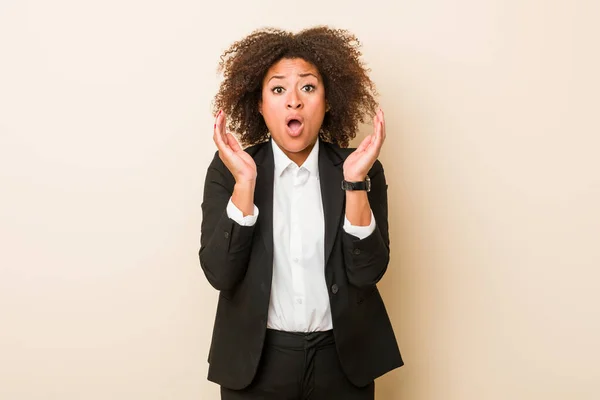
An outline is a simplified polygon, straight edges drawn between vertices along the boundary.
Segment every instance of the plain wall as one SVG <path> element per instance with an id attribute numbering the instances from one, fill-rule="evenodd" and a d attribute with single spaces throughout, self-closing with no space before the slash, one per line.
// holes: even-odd
<path id="1" fill-rule="evenodd" d="M 217 296 L 204 277 L 197 260 L 204 175 L 213 154 L 211 102 L 220 79 L 216 72 L 220 54 L 234 41 L 262 26 L 295 30 L 319 24 L 349 29 L 358 35 L 386 117 L 388 137 L 381 155 L 389 185 L 392 261 L 380 286 L 407 365 L 377 380 L 377 400 L 600 399 L 600 270 L 599 53 L 598 1 L 489 0 L 359 1 L 249 2 L 150 1 L 0 1 L 0 398 L 5 400 L 218 399 L 218 387 L 206 380 L 208 351 Z M 371 131 L 366 124 L 358 140 Z"/>

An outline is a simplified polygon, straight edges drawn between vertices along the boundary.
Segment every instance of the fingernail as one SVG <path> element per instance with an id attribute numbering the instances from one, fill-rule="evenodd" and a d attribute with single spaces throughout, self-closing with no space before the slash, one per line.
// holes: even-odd
<path id="1" fill-rule="evenodd" d="M 216 128 L 216 122 L 214 125 L 214 128 Z"/>

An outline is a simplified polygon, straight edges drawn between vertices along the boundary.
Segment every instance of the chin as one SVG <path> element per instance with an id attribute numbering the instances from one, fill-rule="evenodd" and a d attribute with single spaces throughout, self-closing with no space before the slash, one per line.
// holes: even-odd
<path id="1" fill-rule="evenodd" d="M 301 152 L 312 146 L 315 142 L 312 140 L 301 138 L 293 138 L 292 140 L 288 141 L 285 143 L 288 151 L 295 152 Z"/>
<path id="2" fill-rule="evenodd" d="M 297 150 L 295 151 L 300 151 L 308 147 L 312 144 L 316 142 L 317 137 L 312 137 L 308 135 L 302 134 L 296 137 L 292 136 L 286 132 L 283 134 L 273 138 L 276 142 L 290 151 Z"/>

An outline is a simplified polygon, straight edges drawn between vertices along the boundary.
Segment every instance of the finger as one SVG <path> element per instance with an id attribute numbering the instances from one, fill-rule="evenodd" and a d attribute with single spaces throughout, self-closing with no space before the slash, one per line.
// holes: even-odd
<path id="1" fill-rule="evenodd" d="M 380 135 L 382 130 L 382 119 L 381 110 L 379 109 L 376 116 L 376 120 L 374 122 L 374 127 L 375 133 L 376 135 Z"/>
<path id="2" fill-rule="evenodd" d="M 215 116 L 214 124 L 214 128 L 216 132 L 217 130 L 217 126 L 219 123 L 220 116 L 222 112 L 220 109 Z"/>
<path id="3" fill-rule="evenodd" d="M 218 128 L 220 113 L 221 115 L 221 110 L 219 110 L 215 117 L 214 127 L 213 132 L 213 139 L 217 144 L 220 142 L 222 142 L 222 137 L 219 138 L 219 126 Z"/>
<path id="4" fill-rule="evenodd" d="M 375 137 L 368 151 L 375 155 L 376 158 L 382 145 L 382 137 L 380 129 Z"/>
<path id="5" fill-rule="evenodd" d="M 229 147 L 227 140 L 225 130 L 225 120 L 224 113 L 220 110 L 216 118 L 215 125 L 215 141 L 220 150 L 223 147 Z"/>
<path id="6" fill-rule="evenodd" d="M 217 119 L 216 123 L 217 131 L 221 136 L 222 139 L 224 143 L 228 143 L 226 141 L 226 120 L 225 113 L 221 110 L 220 109 Z"/>
<path id="7" fill-rule="evenodd" d="M 366 150 L 373 158 L 377 158 L 378 156 L 383 143 L 383 142 L 382 126 L 380 122 L 376 128 L 376 131 L 374 135 L 370 145 Z"/>
<path id="8" fill-rule="evenodd" d="M 234 152 L 238 152 L 243 150 L 237 141 L 237 139 L 231 133 L 226 133 L 226 135 L 227 143 Z"/>
<path id="9" fill-rule="evenodd" d="M 218 132 L 217 126 L 215 122 L 213 132 L 213 140 L 219 149 L 223 144 L 222 138 Z"/>
<path id="10" fill-rule="evenodd" d="M 385 119 L 384 114 L 382 109 L 380 109 L 381 118 L 382 130 L 382 141 L 384 141 L 386 137 L 386 130 Z"/>
<path id="11" fill-rule="evenodd" d="M 372 140 L 370 141 L 369 146 L 364 150 L 369 150 L 375 143 L 376 139 L 381 135 L 381 122 L 379 110 L 375 115 L 373 119 L 373 133 L 369 136 L 372 136 Z"/>
<path id="12" fill-rule="evenodd" d="M 373 136 L 377 136 L 379 133 L 380 128 L 381 126 L 381 122 L 380 113 L 378 110 L 373 119 Z"/>
<path id="13" fill-rule="evenodd" d="M 373 137 L 373 135 L 368 135 L 360 144 L 358 148 L 357 147 L 356 152 L 362 152 L 366 150 L 368 148 L 372 141 Z"/>
<path id="14" fill-rule="evenodd" d="M 220 153 L 224 153 L 228 158 L 232 152 L 232 151 L 226 139 L 221 132 L 222 119 L 219 117 L 217 117 L 217 122 L 215 123 L 213 139 Z"/>
<path id="15" fill-rule="evenodd" d="M 243 151 L 239 153 L 240 158 L 244 161 L 244 163 L 250 167 L 254 170 L 256 170 L 256 165 L 253 158 L 249 154 L 244 151 Z"/>
<path id="16" fill-rule="evenodd" d="M 380 148 L 383 142 L 384 136 L 385 135 L 384 130 L 384 124 L 382 112 L 380 109 L 377 113 L 377 117 L 375 121 L 374 122 L 374 136 L 373 145 L 378 149 Z"/>
<path id="17" fill-rule="evenodd" d="M 223 140 L 223 138 L 219 131 L 218 130 L 218 129 L 215 125 L 213 136 L 213 140 L 215 143 L 219 151 L 222 151 L 227 145 Z"/>

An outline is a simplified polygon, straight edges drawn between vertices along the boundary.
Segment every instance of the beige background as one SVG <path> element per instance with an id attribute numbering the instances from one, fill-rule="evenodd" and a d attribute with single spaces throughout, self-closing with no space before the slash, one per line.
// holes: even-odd
<path id="1" fill-rule="evenodd" d="M 600 271 L 599 53 L 598 1 L 487 0 L 359 1 L 246 2 L 152 1 L 0 1 L 0 398 L 5 400 L 218 399 L 218 386 L 206 381 L 207 355 L 217 295 L 207 283 L 197 262 L 203 179 L 213 151 L 210 103 L 218 84 L 216 69 L 220 53 L 231 43 L 263 25 L 295 30 L 321 23 L 347 28 L 358 34 L 387 118 L 388 136 L 382 156 L 390 186 L 392 262 L 381 286 L 407 365 L 377 381 L 377 400 L 600 399 Z"/>

